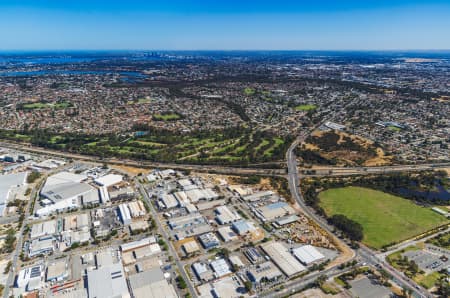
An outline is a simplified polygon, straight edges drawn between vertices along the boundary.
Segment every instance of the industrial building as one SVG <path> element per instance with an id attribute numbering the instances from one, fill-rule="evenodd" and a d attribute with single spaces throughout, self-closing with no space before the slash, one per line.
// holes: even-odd
<path id="1" fill-rule="evenodd" d="M 138 273 L 130 276 L 129 278 L 129 282 L 133 298 L 176 298 L 178 297 L 173 286 L 168 283 L 164 276 L 163 272 L 159 268 L 155 268 L 150 270 Z"/>
<path id="2" fill-rule="evenodd" d="M 205 224 L 206 222 L 205 218 L 200 214 L 193 214 L 191 215 L 182 216 L 169 220 L 169 225 L 172 230 L 175 230 L 184 228 L 193 227 L 201 224 Z"/>
<path id="3" fill-rule="evenodd" d="M 175 196 L 172 194 L 170 194 L 164 193 L 160 198 L 159 202 L 160 208 L 165 209 L 169 209 L 174 208 L 179 206 L 179 203 Z"/>
<path id="4" fill-rule="evenodd" d="M 284 217 L 278 218 L 272 223 L 277 227 L 280 227 L 285 225 L 293 223 L 299 220 L 300 219 L 298 215 L 292 214 L 294 215 L 289 215 Z"/>
<path id="5" fill-rule="evenodd" d="M 130 212 L 127 205 L 126 204 L 122 204 L 117 208 L 119 209 L 120 217 L 121 220 L 124 225 L 127 225 L 131 224 L 132 218 Z"/>
<path id="6" fill-rule="evenodd" d="M 210 249 L 216 247 L 220 245 L 219 239 L 217 237 L 214 233 L 207 233 L 198 237 L 198 238 L 202 245 L 205 249 Z"/>
<path id="7" fill-rule="evenodd" d="M 289 215 L 295 214 L 296 213 L 294 209 L 288 204 L 285 202 L 279 201 L 281 202 L 278 202 L 266 205 L 257 209 L 256 208 L 256 213 L 257 217 L 263 221 L 271 221 L 277 218 L 283 217 Z"/>
<path id="8" fill-rule="evenodd" d="M 219 206 L 215 211 L 217 215 L 216 216 L 216 220 L 218 223 L 222 225 L 234 222 L 240 220 L 241 218 L 237 212 L 233 211 L 232 211 L 226 206 Z"/>
<path id="9" fill-rule="evenodd" d="M 230 267 L 226 261 L 222 258 L 218 259 L 217 259 L 210 262 L 210 265 L 213 270 L 216 277 L 217 278 L 224 276 L 228 274 L 232 273 Z"/>
<path id="10" fill-rule="evenodd" d="M 217 231 L 220 236 L 224 242 L 228 242 L 236 240 L 238 237 L 238 235 L 232 230 L 230 226 L 222 226 L 224 227 L 220 227 Z"/>
<path id="11" fill-rule="evenodd" d="M 60 259 L 48 265 L 47 269 L 46 280 L 47 282 L 58 281 L 58 282 L 67 279 L 69 275 L 67 260 L 64 258 L 65 259 Z"/>
<path id="12" fill-rule="evenodd" d="M 260 262 L 264 259 L 260 252 L 255 248 L 253 247 L 251 247 L 244 251 L 244 255 L 249 259 L 251 263 L 255 264 Z"/>
<path id="13" fill-rule="evenodd" d="M 288 250 L 282 243 L 278 242 L 269 242 L 261 245 L 261 247 L 264 251 L 286 276 L 290 277 L 306 270 L 306 269 Z"/>
<path id="14" fill-rule="evenodd" d="M 282 277 L 283 277 L 283 273 L 271 262 L 269 261 L 265 261 L 267 262 L 262 263 L 250 268 L 247 272 L 247 275 L 252 282 L 258 284 L 263 280 L 265 280 L 271 282 L 275 281 Z"/>
<path id="15" fill-rule="evenodd" d="M 123 177 L 122 175 L 114 174 L 108 174 L 106 175 L 101 177 L 94 180 L 94 182 L 100 186 L 109 187 L 119 183 L 123 181 Z"/>
<path id="16" fill-rule="evenodd" d="M 256 229 L 256 227 L 254 223 L 250 221 L 246 220 L 239 220 L 241 221 L 234 222 L 232 225 L 233 230 L 238 234 L 241 235 L 243 235 L 251 231 Z"/>
<path id="17" fill-rule="evenodd" d="M 125 252 L 137 249 L 143 247 L 148 246 L 152 244 L 156 243 L 156 241 L 155 237 L 147 237 L 140 240 L 135 241 L 127 243 L 120 245 L 120 250 L 123 252 Z"/>
<path id="18" fill-rule="evenodd" d="M 89 227 L 89 218 L 88 214 L 84 213 L 81 214 L 71 215 L 64 217 L 63 222 L 63 230 L 65 231 L 74 230 L 81 230 Z"/>
<path id="19" fill-rule="evenodd" d="M 84 175 L 80 175 L 67 172 L 61 172 L 52 176 L 48 177 L 46 182 L 40 193 L 42 198 L 41 203 L 44 207 L 36 211 L 36 215 L 41 216 L 45 216 L 57 211 L 71 209 L 80 207 L 80 205 L 87 205 L 96 204 L 100 202 L 98 190 L 92 186 L 86 183 L 82 183 L 82 181 L 88 178 Z"/>
<path id="20" fill-rule="evenodd" d="M 19 188 L 23 186 L 26 182 L 27 174 L 27 172 L 23 172 L 19 173 L 3 175 L 0 175 L 0 216 L 3 216 L 4 212 L 5 209 L 8 202 L 11 198 L 10 197 L 11 193 L 14 188 Z"/>
<path id="21" fill-rule="evenodd" d="M 194 253 L 200 250 L 200 248 L 197 243 L 193 238 L 192 240 L 185 242 L 182 245 L 182 247 L 185 253 L 189 255 L 190 254 Z"/>
<path id="22" fill-rule="evenodd" d="M 127 204 L 130 211 L 130 213 L 133 219 L 134 218 L 141 217 L 146 215 L 146 210 L 144 205 L 142 201 L 140 200 L 136 200 L 138 201 L 134 201 L 130 202 Z"/>
<path id="23" fill-rule="evenodd" d="M 29 257 L 33 257 L 38 255 L 50 253 L 54 251 L 54 240 L 55 240 L 53 236 L 45 236 L 47 237 L 43 237 L 36 239 L 34 239 L 31 243 L 29 247 Z"/>
<path id="24" fill-rule="evenodd" d="M 43 276 L 44 274 L 42 265 L 36 265 L 36 266 L 25 268 L 19 271 L 19 272 L 16 279 L 16 285 L 18 288 L 22 288 L 26 290 L 27 291 L 31 291 L 36 290 L 41 288 Z"/>
<path id="25" fill-rule="evenodd" d="M 248 202 L 252 202 L 269 199 L 270 198 L 274 195 L 274 192 L 272 191 L 262 191 L 255 193 L 242 196 L 241 196 L 244 200 Z"/>
<path id="26" fill-rule="evenodd" d="M 233 255 L 229 257 L 229 260 L 232 265 L 238 268 L 241 268 L 245 266 L 245 265 L 242 261 L 240 257 L 237 255 Z"/>
<path id="27" fill-rule="evenodd" d="M 212 200 L 216 199 L 220 196 L 219 195 L 211 189 L 201 189 L 195 188 L 197 189 L 192 189 L 185 191 L 186 194 L 191 203 L 195 203 L 201 200 Z"/>
<path id="28" fill-rule="evenodd" d="M 303 246 L 293 249 L 293 253 L 296 258 L 303 264 L 307 266 L 316 263 L 323 261 L 326 257 L 321 253 L 314 247 L 310 245 L 303 245 Z"/>
<path id="29" fill-rule="evenodd" d="M 32 226 L 30 236 L 31 239 L 39 238 L 45 236 L 49 236 L 53 235 L 57 233 L 56 227 L 57 223 L 56 220 L 50 220 L 52 221 L 47 221 L 35 224 Z"/>
<path id="30" fill-rule="evenodd" d="M 192 266 L 192 268 L 197 277 L 200 281 L 208 281 L 214 278 L 214 274 L 213 274 L 212 270 L 209 269 L 209 265 L 208 267 L 207 264 L 203 263 L 194 263 Z"/>
<path id="31" fill-rule="evenodd" d="M 109 264 L 87 272 L 87 280 L 88 294 L 89 298 L 108 298 L 115 297 L 126 298 L 130 298 L 130 293 L 129 293 L 122 264 L 120 262 L 113 264 Z"/>
<path id="32" fill-rule="evenodd" d="M 242 296 L 247 297 L 243 293 L 242 283 L 240 283 L 238 278 L 234 275 L 230 275 L 219 279 L 214 281 L 210 283 L 206 283 L 197 287 L 199 293 L 199 297 L 206 298 L 206 297 L 223 298 L 237 298 Z"/>

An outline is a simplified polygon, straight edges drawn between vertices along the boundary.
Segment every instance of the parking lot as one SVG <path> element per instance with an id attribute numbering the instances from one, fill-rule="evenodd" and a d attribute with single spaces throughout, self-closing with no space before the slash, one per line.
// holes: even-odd
<path id="1" fill-rule="evenodd" d="M 408 251 L 402 254 L 402 255 L 407 257 L 409 260 L 413 261 L 418 265 L 420 269 L 426 272 L 427 274 L 433 272 L 439 271 L 446 268 L 450 266 L 449 254 L 442 250 L 432 249 L 434 247 L 430 247 L 422 250 Z"/>

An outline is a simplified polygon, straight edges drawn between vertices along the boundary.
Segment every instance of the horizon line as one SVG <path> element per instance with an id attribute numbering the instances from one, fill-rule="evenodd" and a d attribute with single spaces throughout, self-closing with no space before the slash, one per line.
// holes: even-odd
<path id="1" fill-rule="evenodd" d="M 313 52 L 403 52 L 446 52 L 446 51 L 450 52 L 450 48 L 446 49 L 395 49 L 345 49 L 132 49 L 134 48 L 126 49 L 106 49 L 108 48 L 100 49 L 72 49 L 66 48 L 68 49 L 0 49 L 0 53 L 5 52 L 27 52 L 58 51 L 62 52 L 89 51 L 114 51 L 118 52 L 120 51 L 151 52 L 198 52 L 304 52 L 308 51 Z"/>

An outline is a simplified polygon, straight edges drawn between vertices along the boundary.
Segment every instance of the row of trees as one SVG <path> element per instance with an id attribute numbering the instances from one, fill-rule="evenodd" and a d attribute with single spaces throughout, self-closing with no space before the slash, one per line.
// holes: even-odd
<path id="1" fill-rule="evenodd" d="M 361 241 L 363 238 L 363 228 L 361 224 L 348 218 L 344 215 L 340 214 L 336 214 L 329 218 L 328 217 L 328 222 L 336 227 L 340 230 L 350 239 L 354 241 Z"/>

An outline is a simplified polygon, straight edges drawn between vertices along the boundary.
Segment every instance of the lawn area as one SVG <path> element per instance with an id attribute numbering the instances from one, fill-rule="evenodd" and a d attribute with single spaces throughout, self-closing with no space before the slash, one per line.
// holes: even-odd
<path id="1" fill-rule="evenodd" d="M 395 132 L 401 131 L 401 128 L 394 126 L 388 126 L 388 129 Z"/>
<path id="2" fill-rule="evenodd" d="M 244 94 L 248 96 L 254 95 L 256 92 L 256 90 L 252 88 L 247 87 L 247 88 L 244 89 Z"/>
<path id="3" fill-rule="evenodd" d="M 49 107 L 49 105 L 48 103 L 44 103 L 38 102 L 36 103 L 24 104 L 23 107 L 24 109 L 29 110 L 37 109 L 41 109 Z"/>
<path id="4" fill-rule="evenodd" d="M 140 98 L 139 100 L 138 98 L 138 103 L 141 104 L 147 104 L 152 102 L 152 99 L 150 98 Z"/>
<path id="5" fill-rule="evenodd" d="M 311 111 L 316 109 L 317 107 L 316 105 L 312 104 L 306 104 L 302 105 L 299 105 L 295 107 L 295 110 L 298 111 Z"/>
<path id="6" fill-rule="evenodd" d="M 280 138 L 274 138 L 274 144 L 266 150 L 265 150 L 263 155 L 269 157 L 273 155 L 273 151 L 280 146 L 284 144 L 284 141 Z"/>
<path id="7" fill-rule="evenodd" d="M 21 107 L 22 109 L 27 110 L 44 109 L 51 108 L 58 109 L 62 109 L 67 108 L 72 106 L 72 104 L 68 102 L 49 103 L 45 102 L 35 102 L 37 103 L 33 103 L 23 104 Z"/>
<path id="8" fill-rule="evenodd" d="M 430 208 L 421 207 L 408 200 L 379 191 L 366 188 L 349 186 L 351 187 L 336 188 L 324 191 L 319 194 L 320 201 L 320 205 L 329 217 L 335 214 L 342 214 L 355 221 L 360 223 L 363 227 L 364 238 L 362 242 L 377 249 L 389 244 L 407 239 L 449 222 L 446 218 L 433 212 Z"/>
<path id="9" fill-rule="evenodd" d="M 427 289 L 429 289 L 433 287 L 437 282 L 440 279 L 441 275 L 439 272 L 434 272 L 427 275 L 419 275 L 414 278 L 415 281 Z"/>
<path id="10" fill-rule="evenodd" d="M 427 243 L 430 243 L 436 246 L 445 248 L 446 249 L 450 249 L 450 232 L 448 232 L 443 234 L 442 234 L 433 238 L 428 240 Z"/>

